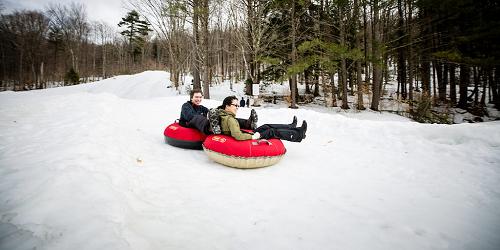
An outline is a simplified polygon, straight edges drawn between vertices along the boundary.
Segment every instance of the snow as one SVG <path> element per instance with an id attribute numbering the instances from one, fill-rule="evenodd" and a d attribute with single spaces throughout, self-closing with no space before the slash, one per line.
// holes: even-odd
<path id="1" fill-rule="evenodd" d="M 166 72 L 150 71 L 135 75 L 120 76 L 98 82 L 76 86 L 24 92 L 0 92 L 0 249 L 380 249 L 500 249 L 500 122 L 449 125 L 421 124 L 393 114 L 366 111 L 358 113 L 342 112 L 314 105 L 303 105 L 298 110 L 289 109 L 283 104 L 265 104 L 257 109 L 260 123 L 289 123 L 294 115 L 308 121 L 307 139 L 300 143 L 285 142 L 287 153 L 282 161 L 271 167 L 252 170 L 232 169 L 210 161 L 204 152 L 176 148 L 164 143 L 163 129 L 179 117 L 180 107 L 189 97 L 185 95 L 185 85 L 178 91 L 171 87 Z M 242 95 L 243 84 L 235 84 L 233 92 L 226 83 L 210 88 L 214 99 L 202 101 L 206 107 L 216 107 L 226 95 Z M 251 109 L 241 108 L 239 116 L 247 117 Z"/>

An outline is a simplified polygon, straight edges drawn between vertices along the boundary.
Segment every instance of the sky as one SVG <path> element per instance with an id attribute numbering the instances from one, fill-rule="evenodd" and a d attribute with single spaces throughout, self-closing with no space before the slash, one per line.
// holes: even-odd
<path id="1" fill-rule="evenodd" d="M 58 3 L 64 5 L 70 5 L 71 2 L 82 3 L 86 6 L 88 18 L 91 21 L 104 21 L 112 26 L 116 26 L 123 16 L 124 17 L 127 11 L 126 9 L 124 0 L 0 0 L 4 8 L 6 13 L 16 10 L 28 9 L 29 10 L 43 10 L 51 3 Z"/>

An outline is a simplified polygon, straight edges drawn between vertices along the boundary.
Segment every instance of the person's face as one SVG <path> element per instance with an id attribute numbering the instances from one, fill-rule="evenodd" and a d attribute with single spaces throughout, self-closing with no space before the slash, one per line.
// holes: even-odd
<path id="1" fill-rule="evenodd" d="M 201 93 L 195 93 L 192 98 L 191 101 L 192 103 L 196 105 L 200 105 L 202 100 L 203 100 L 203 97 Z"/>
<path id="2" fill-rule="evenodd" d="M 230 105 L 226 107 L 228 112 L 229 111 L 232 112 L 234 114 L 236 114 L 239 107 L 238 101 L 237 99 L 233 99 L 231 105 Z"/>

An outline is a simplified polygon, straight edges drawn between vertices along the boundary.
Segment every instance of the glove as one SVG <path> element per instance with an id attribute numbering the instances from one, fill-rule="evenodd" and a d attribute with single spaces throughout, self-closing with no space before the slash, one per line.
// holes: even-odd
<path id="1" fill-rule="evenodd" d="M 260 137 L 260 133 L 259 132 L 256 132 L 252 135 L 252 139 L 259 139 Z"/>

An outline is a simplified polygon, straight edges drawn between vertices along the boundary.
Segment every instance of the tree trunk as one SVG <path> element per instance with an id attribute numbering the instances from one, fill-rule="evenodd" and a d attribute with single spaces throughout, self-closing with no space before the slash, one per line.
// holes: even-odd
<path id="1" fill-rule="evenodd" d="M 16 84 L 14 84 L 14 90 L 20 90 L 22 89 L 24 84 L 23 79 L 23 51 L 24 50 L 20 49 L 19 64 L 19 76 L 18 89 L 16 89 Z"/>
<path id="2" fill-rule="evenodd" d="M 204 56 L 203 60 L 204 64 L 204 72 L 203 87 L 204 97 L 208 99 L 210 99 L 210 89 L 209 89 L 211 81 L 209 53 L 209 34 L 208 30 L 209 20 L 209 7 L 208 0 L 202 0 L 202 10 L 203 16 L 202 14 L 203 36 L 203 52 Z"/>
<path id="3" fill-rule="evenodd" d="M 455 68 L 455 64 L 450 64 L 449 66 L 449 70 L 450 88 L 450 101 L 453 107 L 456 103 L 456 87 Z"/>
<path id="4" fill-rule="evenodd" d="M 425 52 L 423 56 L 422 55 L 422 60 L 423 60 L 421 64 L 422 66 L 421 84 L 422 92 L 425 95 L 430 96 L 430 84 L 431 80 L 430 71 L 430 66 L 429 57 L 425 55 Z"/>
<path id="5" fill-rule="evenodd" d="M 313 78 L 314 76 L 314 89 L 313 96 L 315 97 L 319 96 L 319 74 L 316 72 L 315 71 Z"/>
<path id="6" fill-rule="evenodd" d="M 443 98 L 441 101 L 444 102 L 446 102 L 447 88 L 448 83 L 449 85 L 449 65 L 448 63 L 444 63 L 443 66 L 443 75 L 442 73 L 443 82 L 442 84 L 444 89 Z M 441 91 L 443 91 L 442 89 Z"/>
<path id="7" fill-rule="evenodd" d="M 406 72 L 405 53 L 404 42 L 405 44 L 405 39 L 403 39 L 404 35 L 404 18 L 402 6 L 402 0 L 398 0 L 398 12 L 399 16 L 398 23 L 398 37 L 399 41 L 398 56 L 398 83 L 401 87 L 401 92 L 402 98 L 404 101 L 407 97 L 406 84 Z"/>
<path id="8" fill-rule="evenodd" d="M 193 24 L 194 48 L 192 52 L 193 54 L 194 52 L 193 59 L 193 89 L 201 89 L 200 74 L 200 50 L 199 25 L 200 3 L 201 0 L 193 0 Z"/>
<path id="9" fill-rule="evenodd" d="M 71 60 L 71 64 L 73 69 L 77 72 L 78 72 L 76 67 L 76 63 L 75 60 L 76 62 L 75 54 L 72 48 L 70 48 Z"/>
<path id="10" fill-rule="evenodd" d="M 254 46 L 253 31 L 254 33 L 253 26 L 255 21 L 254 4 L 254 0 L 247 0 L 247 14 L 248 18 L 247 23 L 248 23 L 247 28 L 247 40 L 249 48 L 246 54 L 249 74 L 247 78 L 251 79 L 251 84 L 246 84 L 246 95 L 253 95 L 253 91 L 252 84 L 258 83 L 255 74 L 256 69 L 255 65 L 254 50 L 255 50 Z"/>
<path id="11" fill-rule="evenodd" d="M 106 64 L 106 45 L 103 40 L 102 51 L 102 78 L 105 79 L 106 79 L 106 66 L 105 68 Z"/>
<path id="12" fill-rule="evenodd" d="M 311 94 L 310 85 L 310 71 L 307 69 L 305 69 L 303 75 L 304 73 L 304 78 L 305 86 L 306 90 L 305 91 L 306 94 Z"/>
<path id="13" fill-rule="evenodd" d="M 39 83 L 38 79 L 37 72 L 36 73 L 37 68 L 34 62 L 32 62 L 31 65 L 31 67 L 33 79 L 30 79 L 29 84 L 32 85 L 30 84 L 34 83 L 36 89 L 38 87 L 38 83 Z M 30 89 L 32 88 L 30 85 Z"/>
<path id="14" fill-rule="evenodd" d="M 500 107 L 499 99 L 498 80 L 500 79 L 498 75 L 498 68 L 493 69 L 489 71 L 489 80 L 492 96 L 492 102 L 498 110 L 499 106 Z"/>
<path id="15" fill-rule="evenodd" d="M 95 81 L 95 76 L 97 75 L 96 64 L 96 49 L 97 51 L 96 47 L 98 46 L 93 46 L 92 61 L 92 81 Z"/>
<path id="16" fill-rule="evenodd" d="M 291 62 L 293 66 L 296 62 L 296 52 L 297 54 L 296 47 L 296 30 L 295 9 L 295 1 L 292 1 L 291 20 L 292 30 L 291 35 L 292 45 L 291 60 Z M 293 73 L 291 77 L 290 87 L 291 89 L 291 104 L 290 108 L 294 109 L 298 108 L 296 105 L 296 100 L 297 92 L 296 94 L 297 85 L 297 81 L 296 77 L 297 77 L 295 73 Z"/>
<path id="17" fill-rule="evenodd" d="M 367 24 L 367 5 L 368 5 L 364 0 L 363 2 L 363 21 L 364 33 L 363 31 L 364 37 L 364 55 L 365 77 L 364 81 L 366 85 L 370 85 L 370 75 L 371 75 L 370 71 L 370 67 L 368 62 L 369 60 L 369 56 L 367 55 L 371 54 L 368 41 L 370 38 L 369 26 Z"/>
<path id="18" fill-rule="evenodd" d="M 437 83 L 436 78 L 436 64 L 434 60 L 432 63 L 432 72 L 433 70 L 432 76 L 433 82 L 432 80 L 433 97 L 434 97 L 433 99 L 435 100 L 437 96 L 436 93 L 436 87 Z M 435 101 L 434 104 L 436 104 Z"/>
<path id="19" fill-rule="evenodd" d="M 337 107 L 337 100 L 336 96 L 337 94 L 337 90 L 335 85 L 334 76 L 336 74 L 332 73 L 330 74 L 331 86 L 331 92 L 332 100 L 331 107 Z"/>
<path id="20" fill-rule="evenodd" d="M 479 101 L 478 99 L 479 89 L 479 76 L 478 69 L 477 67 L 473 67 L 473 71 L 474 87 L 474 92 L 473 90 L 474 96 L 474 105 L 472 106 L 477 106 Z"/>
<path id="21" fill-rule="evenodd" d="M 357 59 L 356 62 L 356 71 L 357 93 L 357 109 L 359 110 L 363 110 L 365 109 L 363 101 L 363 91 L 362 70 L 361 59 Z M 359 28 L 359 5 L 358 0 L 354 0 L 354 13 L 353 17 L 354 23 L 354 30 L 356 31 L 355 38 L 355 46 L 356 48 L 361 50 L 360 35 Z"/>
<path id="22" fill-rule="evenodd" d="M 408 75 L 409 85 L 408 92 L 410 103 L 410 108 L 412 107 L 413 103 L 413 94 L 414 68 L 413 49 L 413 45 L 411 44 L 408 47 Z M 408 2 L 408 14 L 407 23 L 409 38 L 410 43 L 414 43 L 413 42 L 413 38 L 412 23 L 412 2 L 411 0 L 406 2 Z"/>
<path id="23" fill-rule="evenodd" d="M 40 67 L 40 74 L 39 81 L 40 83 L 39 88 L 45 89 L 46 88 L 45 84 L 44 73 L 44 62 L 41 62 Z"/>
<path id="24" fill-rule="evenodd" d="M 444 102 L 446 101 L 447 79 L 447 77 L 446 76 L 446 80 L 444 76 L 447 72 L 446 63 L 443 70 L 443 64 L 438 62 L 436 65 L 437 76 L 438 82 L 438 93 L 439 101 L 443 103 Z"/>
<path id="25" fill-rule="evenodd" d="M 221 76 L 222 81 L 224 81 L 225 77 L 225 64 L 224 47 L 224 40 L 222 36 L 222 32 L 220 32 L 219 37 L 220 48 L 219 46 L 220 67 L 219 69 L 220 69 L 219 73 Z"/>
<path id="26" fill-rule="evenodd" d="M 338 76 L 341 76 L 342 92 L 342 104 L 341 108 L 344 109 L 349 109 L 348 102 L 348 93 L 347 78 L 346 59 L 344 55 L 341 55 L 341 74 Z M 339 12 L 340 36 L 340 43 L 341 47 L 345 47 L 345 33 L 344 16 L 345 14 L 344 7 L 341 3 L 340 9 L 339 7 L 340 14 Z"/>
<path id="27" fill-rule="evenodd" d="M 483 90 L 480 101 L 480 105 L 481 107 L 485 107 L 486 106 L 486 102 L 487 88 L 487 80 L 485 75 L 485 71 L 482 67 L 480 73 L 481 71 L 480 77 L 479 75 L 482 84 Z"/>
<path id="28" fill-rule="evenodd" d="M 459 101 L 457 107 L 464 109 L 467 109 L 467 97 L 468 91 L 467 93 L 468 84 L 470 80 L 470 74 L 469 67 L 465 65 L 461 64 L 463 65 L 460 65 L 460 73 L 459 94 Z"/>
<path id="29" fill-rule="evenodd" d="M 373 0 L 373 28 L 372 32 L 373 36 L 373 48 L 372 46 L 374 64 L 373 75 L 372 98 L 371 109 L 377 111 L 379 110 L 378 105 L 379 107 L 380 95 L 381 79 L 382 67 L 381 63 L 382 57 L 380 51 L 380 30 L 379 11 L 378 0 Z"/>
<path id="30" fill-rule="evenodd" d="M 498 109 L 500 109 L 500 70 L 497 66 L 495 69 L 494 76 L 494 80 L 493 85 L 495 86 L 495 90 L 496 90 L 493 96 L 494 96 L 493 101 L 494 99 L 495 107 Z"/>

